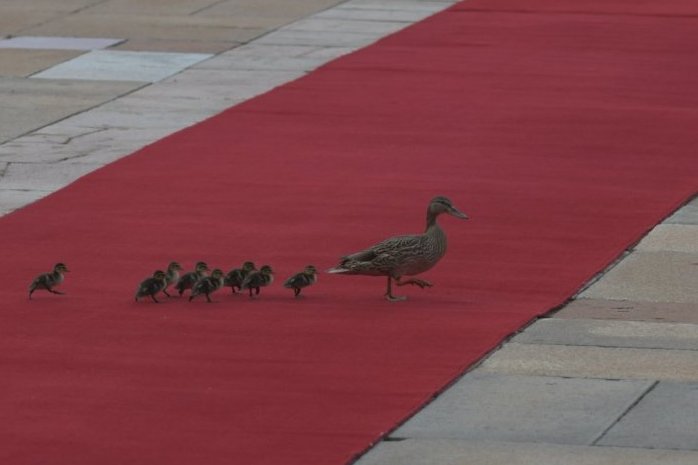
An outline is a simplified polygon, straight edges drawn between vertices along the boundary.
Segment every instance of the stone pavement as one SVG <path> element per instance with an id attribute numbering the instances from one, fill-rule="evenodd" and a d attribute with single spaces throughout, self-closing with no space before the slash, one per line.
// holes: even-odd
<path id="1" fill-rule="evenodd" d="M 0 216 L 65 186 L 75 179 L 163 137 L 300 76 L 337 57 L 355 50 L 455 3 L 449 0 L 36 0 L 3 0 L 0 4 L 0 186 Z M 523 330 L 357 461 L 358 465 L 603 464 L 698 464 L 698 289 L 698 201 L 693 201 L 670 217 L 562 309 Z"/>

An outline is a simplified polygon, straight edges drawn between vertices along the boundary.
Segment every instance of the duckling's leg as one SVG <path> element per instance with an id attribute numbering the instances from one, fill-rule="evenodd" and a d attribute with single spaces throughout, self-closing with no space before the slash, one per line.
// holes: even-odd
<path id="1" fill-rule="evenodd" d="M 415 278 L 411 278 L 405 281 L 400 281 L 400 277 L 396 279 L 396 284 L 399 286 L 407 285 L 407 284 L 420 286 L 420 288 L 431 287 L 434 285 L 432 283 L 428 281 Z"/>
<path id="2" fill-rule="evenodd" d="M 260 294 L 260 287 L 256 287 L 255 290 L 255 294 L 258 295 Z"/>
<path id="3" fill-rule="evenodd" d="M 301 289 L 302 288 L 294 288 L 294 297 L 298 297 L 300 295 Z"/>
<path id="4" fill-rule="evenodd" d="M 407 297 L 405 296 L 394 296 L 392 293 L 392 277 L 388 275 L 387 290 L 385 294 L 386 299 L 390 301 L 403 301 L 407 299 Z"/>
<path id="5" fill-rule="evenodd" d="M 168 298 L 172 296 L 166 291 L 168 290 L 164 289 L 162 291 Z"/>
<path id="6" fill-rule="evenodd" d="M 154 294 L 151 294 L 150 296 L 152 300 L 156 303 L 158 303 L 160 302 L 156 299 Z"/>
<path id="7" fill-rule="evenodd" d="M 212 303 L 212 301 L 209 296 L 209 295 L 208 291 L 206 294 L 205 292 L 205 296 L 206 298 L 208 303 Z"/>

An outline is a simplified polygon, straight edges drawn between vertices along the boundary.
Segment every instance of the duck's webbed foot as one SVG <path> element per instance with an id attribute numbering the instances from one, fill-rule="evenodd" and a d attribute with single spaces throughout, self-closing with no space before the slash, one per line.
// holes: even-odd
<path id="1" fill-rule="evenodd" d="M 386 299 L 389 301 L 394 302 L 407 300 L 407 296 L 394 296 L 392 293 L 392 279 L 389 275 L 388 280 L 386 293 L 384 294 Z M 399 281 L 396 280 L 398 283 L 399 285 Z"/>
<path id="2" fill-rule="evenodd" d="M 393 302 L 403 301 L 407 300 L 407 297 L 405 296 L 395 296 L 391 294 L 386 293 L 385 296 L 386 300 Z"/>
<path id="3" fill-rule="evenodd" d="M 431 282 L 424 280 L 416 278 L 411 278 L 407 280 L 401 282 L 400 278 L 396 279 L 396 284 L 399 286 L 407 285 L 407 284 L 419 286 L 420 288 L 431 287 L 434 285 Z"/>

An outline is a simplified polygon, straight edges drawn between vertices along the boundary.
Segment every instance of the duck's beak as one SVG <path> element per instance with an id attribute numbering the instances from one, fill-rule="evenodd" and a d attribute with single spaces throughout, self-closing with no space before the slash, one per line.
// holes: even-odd
<path id="1" fill-rule="evenodd" d="M 459 218 L 465 220 L 469 219 L 468 215 L 467 215 L 454 207 L 450 207 L 447 213 L 457 218 Z"/>

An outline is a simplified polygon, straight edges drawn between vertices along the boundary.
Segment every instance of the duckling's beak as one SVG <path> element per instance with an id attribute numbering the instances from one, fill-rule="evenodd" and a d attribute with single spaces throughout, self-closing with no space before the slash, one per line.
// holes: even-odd
<path id="1" fill-rule="evenodd" d="M 457 218 L 459 218 L 465 220 L 469 219 L 468 215 L 467 215 L 454 207 L 450 207 L 447 213 Z"/>

